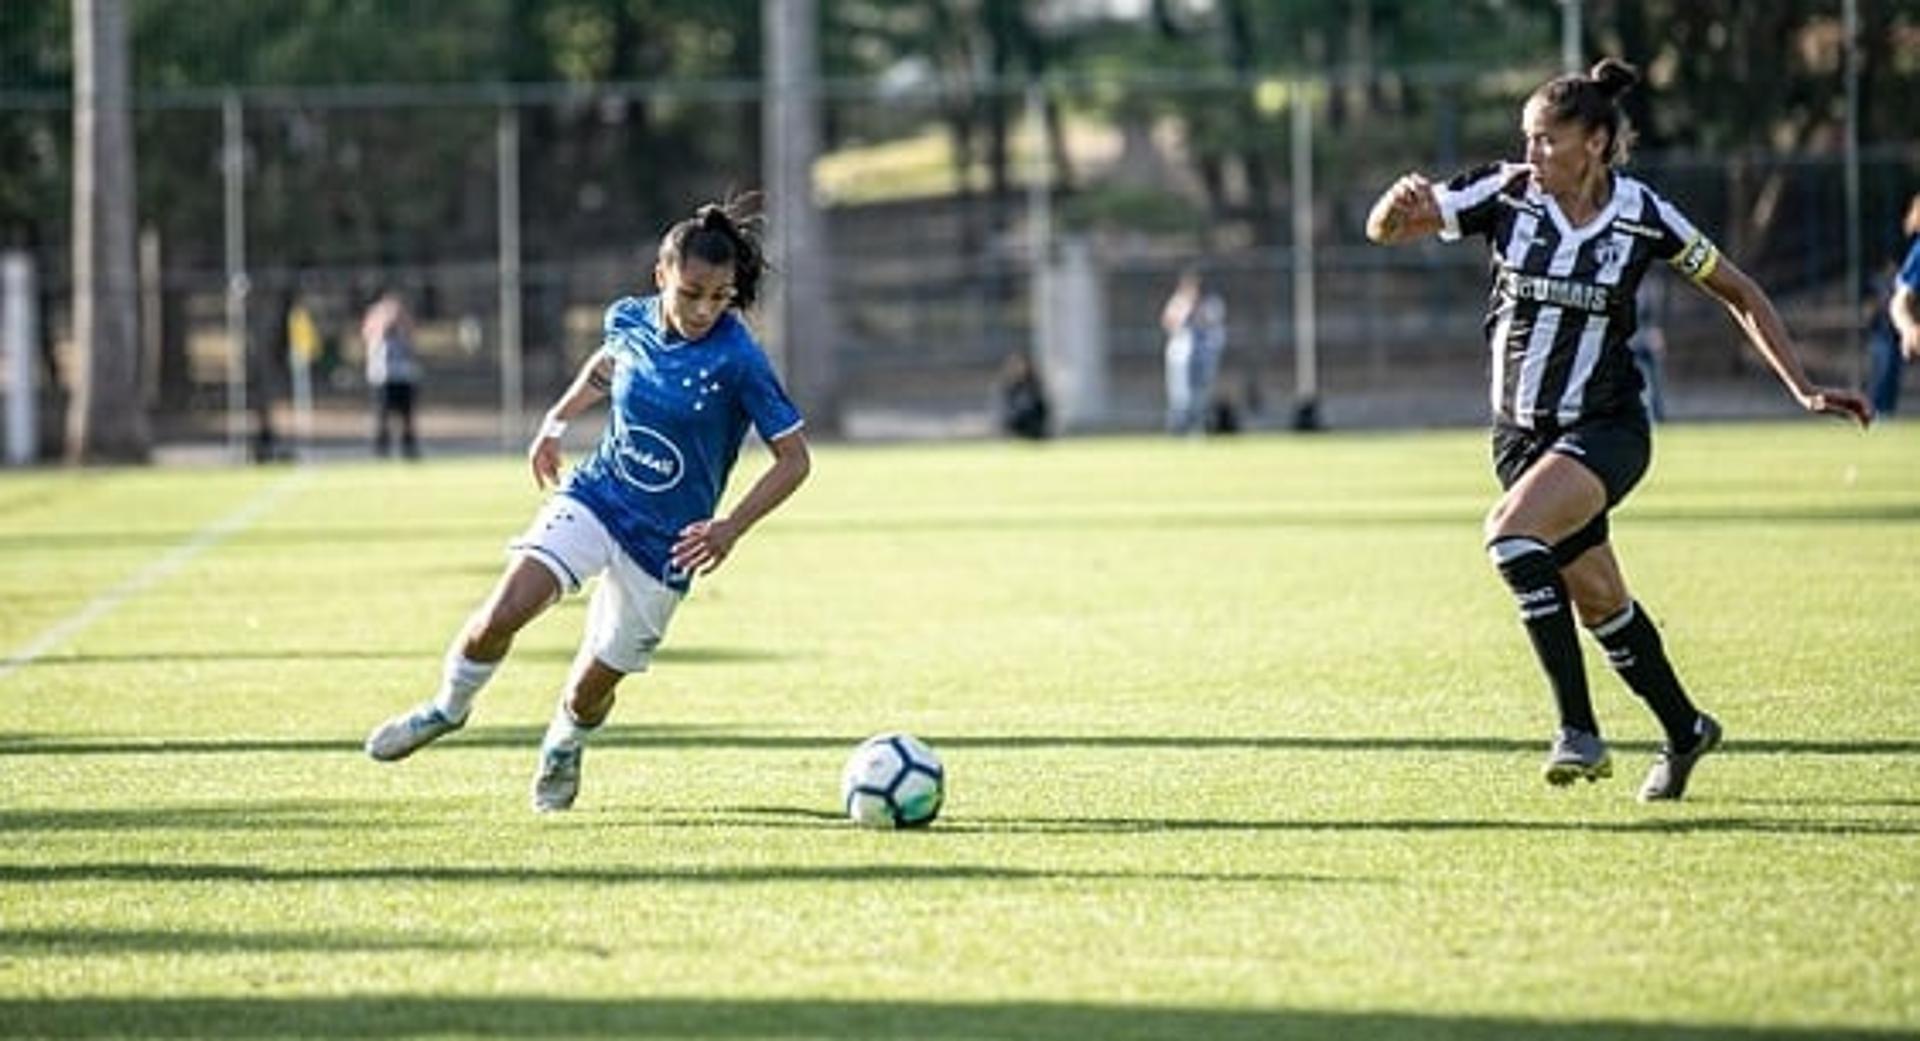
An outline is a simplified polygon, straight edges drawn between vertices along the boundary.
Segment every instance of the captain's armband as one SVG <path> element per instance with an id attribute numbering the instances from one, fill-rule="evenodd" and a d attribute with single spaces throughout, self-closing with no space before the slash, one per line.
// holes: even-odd
<path id="1" fill-rule="evenodd" d="M 1696 283 L 1703 283 L 1717 267 L 1719 251 L 1706 236 L 1696 233 L 1676 255 L 1668 261 L 1672 269 Z"/>

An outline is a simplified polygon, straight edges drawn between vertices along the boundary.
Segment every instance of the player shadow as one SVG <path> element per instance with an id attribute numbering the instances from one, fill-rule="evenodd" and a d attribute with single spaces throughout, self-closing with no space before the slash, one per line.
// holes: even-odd
<path id="1" fill-rule="evenodd" d="M 987 1038 L 1057 1041 L 1121 1038 L 1137 1041 L 1324 1041 L 1331 1038 L 1363 1038 L 1369 1041 L 1540 1041 L 1866 1041 L 1886 1041 L 1885 1031 L 1817 1024 L 1789 1027 L 1682 1023 L 1643 1019 L 1592 1019 L 1568 1022 L 1525 1017 L 1386 1011 L 1157 1005 L 1143 1002 L 1009 1001 L 973 1003 L 885 998 L 871 999 L 647 997 L 594 999 L 528 995 L 468 996 L 448 993 L 321 996 L 121 997 L 0 998 L 0 1019 L 18 1036 L 88 1039 L 126 1036 L 131 1024 L 141 1037 L 193 1039 L 333 1037 L 405 1041 L 412 1038 L 463 1036 L 531 1039 L 672 1037 L 700 1041 L 729 1041 L 781 1037 L 833 1038 L 839 1041 L 976 1041 Z"/>
<path id="2" fill-rule="evenodd" d="M 1646 834 L 1719 834 L 1853 836 L 1920 836 L 1920 820 L 1830 819 L 1811 820 L 1737 816 L 1655 817 L 1626 821 L 1599 821 L 1580 819 L 1401 818 L 1359 819 L 1219 819 L 1100 817 L 1002 817 L 941 820 L 941 830 L 987 833 L 1122 834 L 1189 832 L 1381 832 L 1407 834 L 1471 832 Z"/>
<path id="3" fill-rule="evenodd" d="M 1131 880 L 1277 884 L 1340 883 L 1379 881 L 1339 876 L 1281 872 L 1272 873 L 1105 871 L 1024 868 L 1004 865 L 951 863 L 913 864 L 864 863 L 817 866 L 768 864 L 721 866 L 704 864 L 680 866 L 556 866 L 383 863 L 353 867 L 312 867 L 213 862 L 100 861 L 53 864 L 0 864 L 0 885 L 89 883 L 96 882 L 174 884 L 231 883 L 278 884 L 407 882 L 415 884 L 615 886 L 619 885 L 718 886 L 782 884 L 836 884 L 865 885 L 885 883 L 1119 881 Z"/>
<path id="4" fill-rule="evenodd" d="M 1085 734 L 928 735 L 920 735 L 940 751 L 1013 751 L 1058 749 L 1208 751 L 1318 751 L 1502 755 L 1539 753 L 1543 743 L 1535 738 L 1415 736 Z M 0 757 L 48 755 L 319 753 L 362 753 L 363 733 L 333 737 L 114 737 L 80 738 L 24 732 L 0 733 Z M 595 748 L 828 751 L 854 748 L 867 734 L 798 734 L 695 725 L 609 725 L 593 737 Z M 1903 757 L 1920 754 L 1920 740 L 1742 738 L 1730 741 L 1715 756 L 1780 755 Z M 535 747 L 543 732 L 542 726 L 470 726 L 434 745 L 434 756 L 468 751 Z M 1615 751 L 1652 754 L 1660 745 L 1653 741 L 1612 741 Z M 733 650 L 715 650 L 711 662 L 732 660 Z M 754 652 L 745 652 L 747 660 L 759 660 Z"/>

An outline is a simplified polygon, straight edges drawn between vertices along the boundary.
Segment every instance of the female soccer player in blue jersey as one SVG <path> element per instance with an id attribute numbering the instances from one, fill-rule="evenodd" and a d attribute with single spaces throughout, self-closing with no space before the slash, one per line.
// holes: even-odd
<path id="1" fill-rule="evenodd" d="M 515 634 L 550 606 L 598 574 L 584 637 L 541 747 L 531 800 L 537 812 L 568 810 L 578 794 L 584 740 L 606 719 L 623 676 L 645 670 L 693 576 L 720 567 L 744 533 L 788 498 L 809 474 L 810 460 L 801 419 L 739 313 L 752 305 L 767 264 L 750 222 L 730 207 L 709 204 L 665 233 L 654 272 L 657 295 L 618 299 L 606 310 L 603 343 L 548 413 L 528 452 L 536 485 L 559 487 L 524 533 L 510 544 L 510 561 L 492 593 L 465 625 L 446 655 L 440 689 L 431 700 L 378 726 L 365 741 L 374 760 L 396 761 L 465 724 L 475 696 L 510 649 Z M 769 445 L 773 461 L 726 516 L 713 515 L 749 426 Z M 610 403 L 607 421 L 594 452 L 561 481 L 561 438 L 569 422 L 603 399 Z"/>
<path id="2" fill-rule="evenodd" d="M 1397 244 L 1437 234 L 1445 241 L 1480 235 L 1492 250 L 1494 285 L 1486 326 L 1492 357 L 1493 463 L 1504 492 L 1485 520 L 1490 558 L 1518 600 L 1522 619 L 1557 701 L 1561 725 L 1542 771 L 1555 786 L 1611 776 L 1611 760 L 1592 709 L 1569 602 L 1625 682 L 1657 715 L 1668 740 L 1638 793 L 1643 800 L 1680 799 L 1696 762 L 1722 740 L 1721 724 L 1693 706 L 1669 663 L 1656 626 L 1629 592 L 1609 540 L 1608 514 L 1639 481 L 1650 461 L 1649 425 L 1628 341 L 1635 328 L 1635 295 L 1642 277 L 1657 259 L 1723 304 L 1748 340 L 1806 410 L 1871 422 L 1871 408 L 1859 394 L 1811 383 L 1768 296 L 1658 193 L 1615 169 L 1626 157 L 1631 134 L 1617 101 L 1639 78 L 1629 65 L 1607 58 L 1585 75 L 1563 76 L 1539 87 L 1523 106 L 1524 162 L 1487 165 L 1441 184 L 1407 173 L 1386 190 L 1368 215 L 1367 234 L 1376 243 Z"/>

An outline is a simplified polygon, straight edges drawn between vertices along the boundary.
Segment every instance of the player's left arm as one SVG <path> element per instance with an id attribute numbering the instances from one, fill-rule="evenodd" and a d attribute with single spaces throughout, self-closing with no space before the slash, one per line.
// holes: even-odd
<path id="1" fill-rule="evenodd" d="M 1851 390 L 1817 385 L 1809 378 L 1793 346 L 1790 335 L 1767 294 L 1754 281 L 1723 255 L 1709 261 L 1703 273 L 1693 277 L 1694 284 L 1721 302 L 1747 339 L 1803 408 L 1811 412 L 1849 417 L 1864 427 L 1873 419 L 1872 407 L 1863 396 Z"/>
<path id="2" fill-rule="evenodd" d="M 789 498 L 807 478 L 811 468 L 810 451 L 803 432 L 797 428 L 768 441 L 774 461 L 756 480 L 739 502 L 725 516 L 696 522 L 682 529 L 671 553 L 673 567 L 679 571 L 703 574 L 710 573 L 723 563 L 740 537 Z"/>

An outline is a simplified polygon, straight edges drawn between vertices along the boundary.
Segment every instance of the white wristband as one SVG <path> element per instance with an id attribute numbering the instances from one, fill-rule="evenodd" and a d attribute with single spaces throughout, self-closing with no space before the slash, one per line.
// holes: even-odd
<path id="1" fill-rule="evenodd" d="M 550 417 L 545 418 L 539 431 L 539 438 L 543 440 L 548 439 L 558 439 L 563 436 L 568 426 L 568 422 Z"/>

